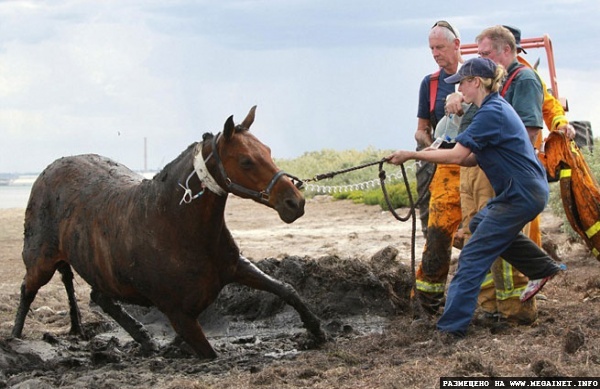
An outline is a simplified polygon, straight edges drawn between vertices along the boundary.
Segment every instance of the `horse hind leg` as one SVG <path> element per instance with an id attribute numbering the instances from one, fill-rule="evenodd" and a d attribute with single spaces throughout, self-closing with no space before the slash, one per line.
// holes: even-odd
<path id="1" fill-rule="evenodd" d="M 317 342 L 320 343 L 326 342 L 327 338 L 321 327 L 321 322 L 307 306 L 302 300 L 297 292 L 291 285 L 275 279 L 264 273 L 247 259 L 240 256 L 236 274 L 234 280 L 235 282 L 257 289 L 266 291 L 274 294 L 278 296 L 298 312 L 305 327 L 314 337 Z"/>
<path id="2" fill-rule="evenodd" d="M 25 320 L 31 305 L 34 300 L 38 290 L 32 292 L 28 292 L 24 281 L 21 285 L 21 291 L 19 307 L 18 307 L 15 319 L 15 322 L 12 331 L 11 336 L 15 338 L 21 338 Z"/>
<path id="3" fill-rule="evenodd" d="M 158 351 L 158 346 L 152 339 L 149 333 L 143 324 L 130 315 L 118 304 L 108 297 L 94 289 L 92 289 L 91 295 L 91 300 L 97 304 L 121 326 L 137 342 L 141 344 L 142 350 L 146 353 L 153 353 Z"/>
<path id="4" fill-rule="evenodd" d="M 21 285 L 19 306 L 15 318 L 15 322 L 11 334 L 12 337 L 17 338 L 21 338 L 26 317 L 39 289 L 50 281 L 56 270 L 56 264 L 46 259 L 41 259 L 37 261 L 32 261 L 33 266 L 28 266 L 24 279 Z M 24 263 L 29 263 L 26 259 Z"/>
<path id="5" fill-rule="evenodd" d="M 71 325 L 70 334 L 84 336 L 81 324 L 81 316 L 76 299 L 75 294 L 73 282 L 74 277 L 71 268 L 68 264 L 63 262 L 58 268 L 58 269 L 62 276 L 62 281 L 65 287 L 67 293 L 69 304 Z"/>

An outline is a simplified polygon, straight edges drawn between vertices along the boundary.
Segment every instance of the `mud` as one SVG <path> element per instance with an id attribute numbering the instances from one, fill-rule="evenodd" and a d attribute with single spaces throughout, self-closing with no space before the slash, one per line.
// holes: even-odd
<path id="1" fill-rule="evenodd" d="M 89 287 L 76 277 L 76 292 L 82 312 L 86 338 L 69 335 L 68 304 L 59 277 L 40 290 L 25 324 L 23 339 L 9 338 L 18 301 L 19 286 L 24 270 L 20 258 L 23 210 L 0 211 L 0 296 L 0 388 L 231 388 L 438 388 L 440 376 L 533 376 L 544 377 L 567 376 L 600 377 L 600 265 L 583 246 L 560 232 L 561 220 L 545 212 L 542 223 L 545 246 L 566 263 L 570 270 L 547 285 L 538 301 L 539 319 L 533 326 L 509 326 L 476 315 L 466 339 L 458 340 L 442 336 L 434 330 L 435 320 L 417 316 L 408 297 L 412 279 L 410 223 L 398 223 L 389 214 L 376 208 L 323 198 L 308 201 L 306 216 L 291 225 L 282 225 L 275 214 L 248 201 L 232 198 L 227 213 L 227 222 L 244 254 L 265 272 L 292 285 L 321 320 L 330 340 L 317 346 L 305 330 L 296 312 L 273 295 L 236 285 L 226 286 L 215 303 L 198 318 L 219 357 L 212 361 L 200 360 L 177 338 L 162 314 L 154 309 L 126 306 L 127 310 L 144 323 L 161 346 L 158 353 L 145 355 L 126 333 L 89 301 Z M 422 236 L 416 235 L 418 257 L 422 250 Z M 454 248 L 451 275 L 455 269 L 458 250 Z"/>
<path id="2" fill-rule="evenodd" d="M 166 318 L 157 309 L 123 305 L 127 310 L 148 328 L 161 347 L 158 355 L 143 355 L 138 344 L 132 341 L 126 333 L 95 306 L 89 307 L 97 317 L 96 321 L 84 323 L 85 339 L 63 334 L 45 332 L 40 340 L 5 339 L 2 343 L 2 359 L 0 364 L 5 380 L 3 385 L 12 387 L 18 383 L 29 382 L 34 376 L 42 375 L 44 379 L 36 378 L 40 383 L 65 387 L 65 377 L 74 376 L 66 387 L 82 388 L 94 387 L 95 379 L 83 377 L 91 370 L 98 376 L 98 370 L 108 372 L 100 374 L 102 385 L 108 385 L 111 370 L 129 369 L 128 364 L 143 364 L 150 372 L 166 370 L 170 372 L 225 375 L 233 368 L 255 370 L 272 360 L 292 358 L 303 350 L 313 349 L 317 346 L 303 328 L 296 311 L 274 295 L 231 283 L 224 289 L 215 303 L 198 318 L 219 356 L 218 362 L 200 362 L 188 347 L 177 338 Z M 323 321 L 323 326 L 331 340 L 340 337 L 349 338 L 372 333 L 381 333 L 389 323 L 389 318 L 407 311 L 411 277 L 409 268 L 396 261 L 398 251 L 392 247 L 387 247 L 375 255 L 375 266 L 361 261 L 343 260 L 335 256 L 323 257 L 318 261 L 297 257 L 286 257 L 281 260 L 265 259 L 257 263 L 261 270 L 278 279 L 290 283 Z M 53 317 L 67 315 L 66 311 L 56 312 L 46 307 L 40 307 L 33 314 L 51 321 Z M 128 380 L 127 385 L 137 385 L 147 381 Z M 77 377 L 78 370 L 82 376 Z"/>

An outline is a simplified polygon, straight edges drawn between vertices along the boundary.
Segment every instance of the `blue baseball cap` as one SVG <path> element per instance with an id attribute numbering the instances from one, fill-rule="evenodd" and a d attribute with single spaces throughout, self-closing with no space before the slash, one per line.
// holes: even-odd
<path id="1" fill-rule="evenodd" d="M 459 83 L 463 78 L 471 77 L 494 78 L 497 65 L 493 61 L 488 58 L 477 57 L 467 60 L 461 67 L 457 73 L 444 79 L 445 83 L 454 84 Z"/>
<path id="2" fill-rule="evenodd" d="M 517 28 L 512 26 L 507 25 L 503 25 L 503 27 L 504 27 L 510 31 L 513 35 L 514 36 L 516 45 L 517 51 L 521 51 L 526 54 L 528 53 L 522 48 L 521 43 L 521 33 L 520 29 Z"/>

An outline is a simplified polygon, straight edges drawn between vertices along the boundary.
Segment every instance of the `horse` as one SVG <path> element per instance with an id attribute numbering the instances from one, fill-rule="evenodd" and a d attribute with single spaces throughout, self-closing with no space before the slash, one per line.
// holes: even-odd
<path id="1" fill-rule="evenodd" d="M 227 119 L 222 132 L 216 135 L 205 133 L 202 140 L 191 145 L 150 180 L 105 157 L 91 154 L 60 158 L 48 166 L 34 182 L 26 210 L 23 254 L 26 271 L 21 287 L 20 301 L 11 336 L 20 339 L 27 313 L 39 289 L 50 281 L 57 270 L 61 273 L 69 304 L 71 334 L 84 336 L 73 285 L 73 268 L 91 287 L 90 298 L 130 334 L 146 354 L 160 350 L 143 325 L 125 311 L 119 302 L 155 307 L 165 314 L 177 335 L 190 346 L 200 359 L 213 359 L 217 356 L 202 330 L 198 317 L 216 298 L 224 286 L 234 282 L 277 295 L 294 308 L 317 345 L 326 340 L 320 321 L 306 305 L 293 287 L 264 273 L 242 255 L 223 219 L 228 193 L 255 201 L 275 210 L 283 222 L 292 223 L 304 214 L 305 199 L 297 186 L 302 181 L 278 169 L 272 159 L 270 149 L 248 131 L 254 121 L 255 105 L 241 124 L 235 126 L 232 115 Z"/>

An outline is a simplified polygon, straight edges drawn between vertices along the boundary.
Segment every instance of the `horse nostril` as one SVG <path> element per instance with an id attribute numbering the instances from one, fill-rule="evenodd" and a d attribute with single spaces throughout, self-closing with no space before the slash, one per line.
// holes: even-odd
<path id="1" fill-rule="evenodd" d="M 285 201 L 286 207 L 289 209 L 295 210 L 295 209 L 299 208 L 299 206 L 298 201 L 297 201 L 293 199 L 289 199 Z"/>
<path id="2" fill-rule="evenodd" d="M 302 212 L 304 209 L 305 200 L 302 198 L 300 199 L 289 199 L 285 200 L 285 204 L 288 209 L 297 212 Z"/>

